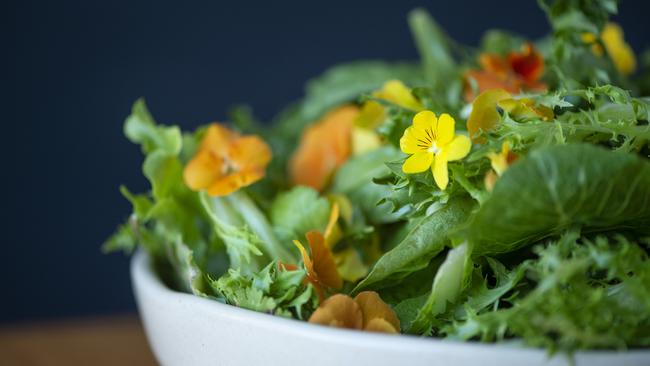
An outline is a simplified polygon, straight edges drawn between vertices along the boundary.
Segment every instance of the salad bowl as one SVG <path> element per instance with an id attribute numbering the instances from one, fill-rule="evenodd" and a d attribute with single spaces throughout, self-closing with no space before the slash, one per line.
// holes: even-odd
<path id="1" fill-rule="evenodd" d="M 251 311 L 189 294 L 174 291 L 165 286 L 152 269 L 148 256 L 144 251 L 140 251 L 132 258 L 131 273 L 134 291 L 140 314 L 149 342 L 158 361 L 164 366 L 189 365 L 295 365 L 306 364 L 312 366 L 353 365 L 409 365 L 414 366 L 465 365 L 500 366 L 514 365 L 541 366 L 571 365 L 582 366 L 638 366 L 650 364 L 650 351 L 644 350 L 576 352 L 572 357 L 562 353 L 551 355 L 545 350 L 525 347 L 515 342 L 499 344 L 484 344 L 473 342 L 458 342 L 404 335 L 386 335 L 325 327 Z"/>

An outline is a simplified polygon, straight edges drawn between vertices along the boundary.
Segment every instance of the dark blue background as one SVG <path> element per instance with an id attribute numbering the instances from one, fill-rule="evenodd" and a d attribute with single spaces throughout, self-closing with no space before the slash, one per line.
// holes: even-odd
<path id="1" fill-rule="evenodd" d="M 144 96 L 158 122 L 180 124 L 184 129 L 224 118 L 230 105 L 250 102 L 258 116 L 267 120 L 289 102 L 300 97 L 304 82 L 333 64 L 358 59 L 412 60 L 417 57 L 404 16 L 417 5 L 427 7 L 449 34 L 462 42 L 476 44 L 485 28 L 500 26 L 535 38 L 547 32 L 546 18 L 533 1 L 453 1 L 327 1 L 265 2 L 234 1 L 222 2 L 102 1 L 25 1 L 4 5 L 3 38 L 7 35 L 3 60 L 9 63 L 3 99 L 3 193 L 5 198 L 2 211 L 3 234 L 0 269 L 0 322 L 125 311 L 134 309 L 129 280 L 128 259 L 122 255 L 102 256 L 99 245 L 130 212 L 130 207 L 117 191 L 122 182 L 137 192 L 148 188 L 140 172 L 141 154 L 122 136 L 122 123 L 136 97 Z M 637 51 L 648 45 L 648 10 L 641 0 L 621 3 L 619 20 Z"/>

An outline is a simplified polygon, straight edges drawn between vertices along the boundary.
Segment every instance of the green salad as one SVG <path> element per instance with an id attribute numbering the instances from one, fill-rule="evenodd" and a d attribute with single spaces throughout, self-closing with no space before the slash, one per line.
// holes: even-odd
<path id="1" fill-rule="evenodd" d="M 323 325 L 377 332 L 409 334 L 463 341 L 501 342 L 506 340 L 566 353 L 582 349 L 624 349 L 650 347 L 650 97 L 650 51 L 638 58 L 625 40 L 621 26 L 607 20 L 618 8 L 615 0 L 539 0 L 552 28 L 548 36 L 534 41 L 500 29 L 486 32 L 478 48 L 462 45 L 449 38 L 425 10 L 413 10 L 407 18 L 421 61 L 396 63 L 366 60 L 336 66 L 307 83 L 305 98 L 288 106 L 272 121 L 261 123 L 246 106 L 233 108 L 227 121 L 210 123 L 188 132 L 156 122 L 141 99 L 136 101 L 123 129 L 128 139 L 140 145 L 145 157 L 142 169 L 152 188 L 138 195 L 121 186 L 120 191 L 133 205 L 133 212 L 105 244 L 103 250 L 133 252 L 138 246 L 147 252 L 158 275 L 170 288 L 246 309 Z"/>

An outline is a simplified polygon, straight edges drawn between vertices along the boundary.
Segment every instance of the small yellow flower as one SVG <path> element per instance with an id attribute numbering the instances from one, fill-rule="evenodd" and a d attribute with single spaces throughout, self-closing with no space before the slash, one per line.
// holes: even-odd
<path id="1" fill-rule="evenodd" d="M 502 175 L 508 168 L 517 158 L 517 155 L 510 151 L 510 146 L 508 140 L 502 143 L 501 153 L 491 152 L 487 155 L 491 163 L 492 170 L 487 173 L 484 180 L 485 185 L 487 190 L 491 191 L 494 186 L 498 177 Z"/>
<path id="2" fill-rule="evenodd" d="M 354 299 L 346 295 L 340 294 L 334 295 L 322 302 L 318 308 L 311 316 L 309 320 L 310 323 L 343 328 L 389 333 L 399 333 L 400 329 L 400 323 L 398 318 L 392 308 L 383 301 L 376 292 L 366 291 L 358 294 Z"/>
<path id="3" fill-rule="evenodd" d="M 625 42 L 623 30 L 617 23 L 607 23 L 601 32 L 601 38 L 607 52 L 619 72 L 627 75 L 633 73 L 636 68 L 636 58 L 633 50 L 627 42 Z M 583 42 L 592 44 L 592 52 L 598 56 L 602 56 L 604 52 L 600 44 L 596 43 L 597 37 L 591 33 L 585 33 L 581 35 Z"/>
<path id="4" fill-rule="evenodd" d="M 413 95 L 410 89 L 404 83 L 399 80 L 389 80 L 383 85 L 382 89 L 374 92 L 372 96 L 395 104 L 404 108 L 410 109 L 417 112 L 424 109 L 422 105 Z M 371 129 L 375 127 L 385 119 L 385 107 L 376 101 L 371 100 L 365 102 L 357 119 L 354 124 L 359 127 Z"/>
<path id="5" fill-rule="evenodd" d="M 374 100 L 370 100 L 363 103 L 359 114 L 354 123 L 352 134 L 352 154 L 356 156 L 366 152 L 374 150 L 380 147 L 382 143 L 381 137 L 373 130 L 385 120 L 385 107 L 380 103 Z M 390 80 L 383 84 L 382 89 L 376 91 L 371 95 L 375 98 L 390 102 L 402 107 L 416 111 L 421 111 L 423 107 L 419 101 L 414 97 L 411 91 L 405 84 L 398 80 Z"/>
<path id="6" fill-rule="evenodd" d="M 466 135 L 455 135 L 455 120 L 448 114 L 443 114 L 438 118 L 433 112 L 426 110 L 416 114 L 412 125 L 406 129 L 400 141 L 401 150 L 407 154 L 412 154 L 404 163 L 402 167 L 403 172 L 409 174 L 424 172 L 431 167 L 434 179 L 438 187 L 443 190 L 447 187 L 449 178 L 447 165 L 449 161 L 459 160 L 467 156 L 471 148 L 471 141 Z"/>
<path id="7" fill-rule="evenodd" d="M 505 141 L 502 145 L 501 153 L 492 152 L 487 155 L 490 160 L 492 169 L 500 176 L 504 173 L 511 163 L 515 161 L 517 156 L 510 151 L 509 141 Z"/>

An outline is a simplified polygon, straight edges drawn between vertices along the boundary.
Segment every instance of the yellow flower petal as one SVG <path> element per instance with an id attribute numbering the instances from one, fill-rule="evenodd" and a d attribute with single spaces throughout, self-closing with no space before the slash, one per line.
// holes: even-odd
<path id="1" fill-rule="evenodd" d="M 325 239 L 327 240 L 332 234 L 339 217 L 339 206 L 337 202 L 333 202 L 332 205 L 329 218 L 324 234 Z"/>
<path id="2" fill-rule="evenodd" d="M 439 117 L 434 131 L 436 143 L 437 147 L 441 147 L 449 143 L 453 140 L 454 136 L 455 126 L 455 120 L 448 114 L 444 113 Z"/>
<path id="3" fill-rule="evenodd" d="M 448 184 L 449 178 L 448 174 L 447 161 L 447 157 L 445 151 L 441 151 L 440 153 L 436 154 L 433 166 L 432 167 L 432 171 L 434 179 L 437 185 L 441 190 L 445 190 Z"/>
<path id="4" fill-rule="evenodd" d="M 430 167 L 433 160 L 433 153 L 425 152 L 418 152 L 409 157 L 404 163 L 402 167 L 403 172 L 409 174 L 419 173 L 426 171 Z"/>
<path id="5" fill-rule="evenodd" d="M 400 148 L 404 153 L 408 154 L 412 154 L 423 151 L 426 151 L 426 148 L 418 146 L 418 138 L 415 134 L 415 127 L 408 127 L 405 131 L 403 135 L 400 139 Z"/>
<path id="6" fill-rule="evenodd" d="M 434 112 L 428 110 L 424 110 L 416 114 L 413 119 L 413 126 L 416 130 L 420 130 L 423 134 L 425 129 L 433 129 L 437 122 L 437 118 Z"/>
<path id="7" fill-rule="evenodd" d="M 385 116 L 384 106 L 377 102 L 378 101 L 370 100 L 365 102 L 364 102 L 357 117 L 354 122 L 355 126 L 367 129 L 372 129 L 376 127 L 384 120 Z"/>
<path id="8" fill-rule="evenodd" d="M 467 122 L 467 129 L 472 140 L 480 143 L 484 142 L 485 138 L 479 138 L 478 135 L 481 130 L 486 132 L 494 129 L 501 120 L 501 117 L 496 108 L 498 102 L 504 99 L 511 98 L 511 95 L 503 89 L 492 89 L 483 92 L 476 98 L 472 104 L 472 111 Z"/>
<path id="9" fill-rule="evenodd" d="M 352 130 L 352 153 L 354 156 L 362 154 L 369 151 L 375 150 L 381 146 L 381 138 L 374 130 L 355 126 Z"/>
<path id="10" fill-rule="evenodd" d="M 459 160 L 463 158 L 468 155 L 471 149 L 471 140 L 467 136 L 463 135 L 457 135 L 448 145 L 444 147 L 445 152 L 447 161 L 454 161 Z"/>
<path id="11" fill-rule="evenodd" d="M 630 74 L 634 72 L 636 68 L 636 58 L 633 50 L 627 42 L 625 42 L 622 28 L 618 24 L 612 23 L 608 23 L 602 30 L 601 35 L 604 45 L 616 68 L 623 74 Z"/>
<path id="12" fill-rule="evenodd" d="M 411 90 L 403 83 L 399 80 L 391 80 L 386 82 L 381 90 L 375 93 L 375 97 L 387 100 L 400 106 L 406 108 L 416 111 L 423 109 L 422 105 L 420 103 L 412 94 Z"/>

